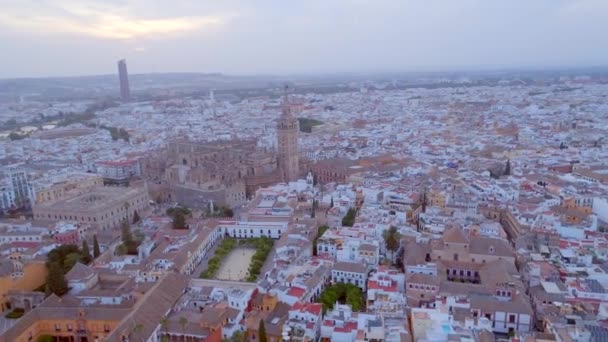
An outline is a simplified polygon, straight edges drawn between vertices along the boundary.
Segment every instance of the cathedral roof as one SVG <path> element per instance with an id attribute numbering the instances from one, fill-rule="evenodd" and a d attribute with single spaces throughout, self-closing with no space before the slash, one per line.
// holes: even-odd
<path id="1" fill-rule="evenodd" d="M 463 230 L 459 228 L 455 227 L 449 229 L 444 232 L 443 237 L 444 242 L 465 244 L 469 241 Z"/>

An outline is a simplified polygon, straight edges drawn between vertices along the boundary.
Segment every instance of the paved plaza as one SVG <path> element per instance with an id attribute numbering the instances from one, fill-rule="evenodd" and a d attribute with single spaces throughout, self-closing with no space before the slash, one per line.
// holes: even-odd
<path id="1" fill-rule="evenodd" d="M 252 257 L 255 253 L 255 249 L 238 247 L 233 250 L 222 262 L 220 269 L 218 270 L 216 278 L 223 280 L 243 280 L 247 275 L 248 270 Z"/>

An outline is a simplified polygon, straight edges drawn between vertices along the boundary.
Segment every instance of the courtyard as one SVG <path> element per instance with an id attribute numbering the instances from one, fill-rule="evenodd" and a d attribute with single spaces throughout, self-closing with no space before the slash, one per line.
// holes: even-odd
<path id="1" fill-rule="evenodd" d="M 245 280 L 248 274 L 248 269 L 252 258 L 256 251 L 254 248 L 238 247 L 233 249 L 223 261 L 216 275 L 216 279 L 221 280 L 241 281 Z"/>
<path id="2" fill-rule="evenodd" d="M 203 261 L 199 267 L 201 268 L 206 267 L 200 274 L 200 278 L 239 281 L 255 282 L 261 271 L 268 256 L 272 250 L 274 242 L 271 238 L 266 237 L 245 239 L 238 239 L 229 237 L 225 237 L 213 250 L 213 256 Z"/>

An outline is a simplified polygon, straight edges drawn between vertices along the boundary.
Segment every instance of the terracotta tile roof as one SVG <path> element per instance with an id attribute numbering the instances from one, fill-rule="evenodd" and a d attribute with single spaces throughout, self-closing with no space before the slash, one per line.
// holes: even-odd
<path id="1" fill-rule="evenodd" d="M 334 264 L 333 270 L 338 271 L 348 272 L 355 273 L 366 273 L 367 271 L 367 267 L 366 265 L 361 263 L 343 262 L 338 262 Z"/>
<path id="2" fill-rule="evenodd" d="M 444 232 L 443 237 L 443 242 L 464 244 L 469 243 L 469 239 L 468 238 L 462 229 L 456 227 L 448 229 Z"/>
<path id="3" fill-rule="evenodd" d="M 404 265 L 417 265 L 425 263 L 426 254 L 430 253 L 431 249 L 429 244 L 424 244 L 416 243 L 415 241 L 411 241 L 405 245 L 404 250 Z"/>
<path id="4" fill-rule="evenodd" d="M 435 285 L 439 285 L 440 283 L 440 279 L 436 276 L 434 276 L 426 274 L 416 273 L 412 273 L 414 274 L 409 274 L 408 273 L 406 282 L 409 283 L 426 284 Z"/>
<path id="5" fill-rule="evenodd" d="M 175 273 L 168 273 L 147 293 L 138 302 L 136 306 L 114 331 L 104 341 L 114 341 L 118 342 L 122 341 L 122 336 L 128 334 L 132 340 L 147 340 L 151 335 L 163 317 L 171 308 L 183 293 L 188 283 L 188 278 L 182 275 Z M 139 324 L 144 327 L 135 333 L 133 328 Z"/>
<path id="6" fill-rule="evenodd" d="M 78 261 L 66 275 L 66 279 L 69 281 L 74 281 L 83 280 L 88 278 L 95 274 L 95 271 L 90 267 L 79 262 Z"/>
<path id="7" fill-rule="evenodd" d="M 478 236 L 471 240 L 469 248 L 471 254 L 493 255 L 505 257 L 514 257 L 514 252 L 512 247 L 506 240 L 488 237 Z"/>

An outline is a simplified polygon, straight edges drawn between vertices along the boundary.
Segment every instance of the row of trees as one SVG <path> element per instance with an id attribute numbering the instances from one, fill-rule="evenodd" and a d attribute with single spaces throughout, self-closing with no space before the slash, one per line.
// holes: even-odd
<path id="1" fill-rule="evenodd" d="M 129 141 L 130 137 L 129 133 L 124 129 L 122 128 L 113 127 L 102 125 L 101 124 L 100 128 L 105 129 L 109 131 L 113 140 L 115 141 L 121 139 L 127 142 Z"/>
<path id="2" fill-rule="evenodd" d="M 270 237 L 264 237 L 238 240 L 231 237 L 225 237 L 217 248 L 213 257 L 209 259 L 207 269 L 200 273 L 200 278 L 213 278 L 221 266 L 222 261 L 237 245 L 253 247 L 256 251 L 251 259 L 246 280 L 250 282 L 255 282 L 261 271 L 267 257 L 272 250 L 274 242 Z"/>
<path id="3" fill-rule="evenodd" d="M 274 242 L 272 238 L 266 237 L 261 237 L 259 238 L 241 240 L 241 243 L 249 245 L 255 247 L 256 251 L 251 260 L 249 267 L 247 276 L 246 281 L 251 282 L 255 282 L 257 279 L 261 271 L 267 257 L 272 250 Z"/>
<path id="4" fill-rule="evenodd" d="M 222 260 L 239 244 L 235 238 L 227 237 L 222 240 L 220 244 L 217 248 L 213 257 L 208 260 L 208 264 L 207 268 L 200 274 L 200 278 L 213 278 L 220 267 Z"/>
<path id="5" fill-rule="evenodd" d="M 318 301 L 323 305 L 323 314 L 329 309 L 333 309 L 336 303 L 351 305 L 353 311 L 361 311 L 365 309 L 365 301 L 361 289 L 354 285 L 349 283 L 337 283 L 326 288 L 321 294 Z"/>
<path id="6" fill-rule="evenodd" d="M 306 133 L 311 133 L 314 126 L 322 125 L 323 123 L 324 122 L 315 119 L 305 118 L 298 118 L 300 131 Z"/>
<path id="7" fill-rule="evenodd" d="M 106 100 L 92 104 L 87 107 L 85 111 L 81 113 L 66 113 L 59 111 L 57 115 L 51 116 L 45 116 L 39 112 L 39 116 L 26 123 L 19 124 L 16 119 L 8 119 L 5 123 L 0 125 L 0 130 L 15 130 L 18 126 L 23 125 L 35 126 L 41 129 L 43 125 L 56 122 L 59 127 L 67 126 L 72 124 L 79 123 L 92 126 L 94 126 L 87 121 L 89 121 L 95 118 L 95 113 L 98 111 L 117 106 L 119 104 L 110 100 Z M 22 135 L 14 132 L 12 132 L 10 136 L 11 140 L 22 139 L 28 136 L 27 134 Z"/>
<path id="8" fill-rule="evenodd" d="M 21 134 L 22 133 L 11 132 L 9 135 L 9 139 L 12 141 L 25 139 L 25 138 L 29 137 L 29 134 L 25 133 Z"/>

